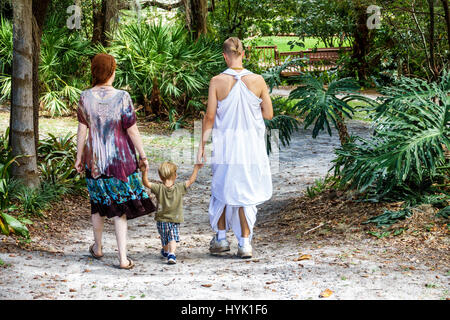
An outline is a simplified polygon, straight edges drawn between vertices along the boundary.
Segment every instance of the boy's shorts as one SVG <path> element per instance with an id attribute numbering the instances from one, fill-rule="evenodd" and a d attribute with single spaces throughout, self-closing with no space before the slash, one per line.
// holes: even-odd
<path id="1" fill-rule="evenodd" d="M 170 241 L 176 241 L 177 243 L 180 241 L 179 236 L 179 229 L 180 223 L 165 222 L 161 222 L 157 221 L 157 228 L 160 235 L 161 241 L 161 243 L 163 247 L 167 245 Z"/>

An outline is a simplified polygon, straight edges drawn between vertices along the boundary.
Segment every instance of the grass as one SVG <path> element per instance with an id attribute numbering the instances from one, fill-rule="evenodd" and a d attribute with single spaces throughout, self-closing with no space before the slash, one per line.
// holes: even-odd
<path id="1" fill-rule="evenodd" d="M 263 37 L 253 39 L 257 46 L 263 46 L 276 45 L 279 51 L 282 52 L 300 51 L 305 49 L 318 47 L 319 48 L 324 48 L 325 46 L 321 40 L 317 38 L 305 38 L 304 47 L 296 46 L 291 48 L 288 42 L 293 41 L 299 41 L 299 38 L 295 36 L 291 37 L 266 36 Z M 344 42 L 343 46 L 347 46 L 351 45 L 347 42 Z M 244 42 L 247 44 L 251 41 L 247 38 Z"/>

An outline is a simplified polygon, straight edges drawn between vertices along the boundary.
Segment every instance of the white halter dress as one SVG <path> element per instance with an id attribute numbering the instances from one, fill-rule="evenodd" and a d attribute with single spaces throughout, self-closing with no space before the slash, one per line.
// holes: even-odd
<path id="1" fill-rule="evenodd" d="M 257 210 L 256 206 L 270 199 L 272 195 L 272 181 L 269 161 L 266 150 L 265 131 L 265 125 L 260 104 L 262 100 L 249 90 L 240 78 L 253 73 L 245 69 L 238 73 L 232 69 L 227 69 L 223 73 L 233 76 L 237 81 L 225 99 L 218 102 L 216 116 L 212 136 L 213 147 L 211 160 L 213 176 L 211 190 L 212 194 L 209 209 L 210 222 L 214 231 L 218 232 L 217 223 L 226 205 L 226 230 L 231 228 L 238 239 L 241 239 L 241 228 L 238 209 L 243 206 L 250 232 L 250 241 L 253 234 L 253 227 L 255 223 Z"/>

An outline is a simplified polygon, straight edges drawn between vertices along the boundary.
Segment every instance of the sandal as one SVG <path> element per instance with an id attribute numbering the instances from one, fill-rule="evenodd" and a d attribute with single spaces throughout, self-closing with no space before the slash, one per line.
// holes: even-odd
<path id="1" fill-rule="evenodd" d="M 94 248 L 95 243 L 93 244 L 89 247 L 89 251 L 92 257 L 98 260 L 102 258 L 104 256 L 102 255 L 100 256 L 95 254 L 93 250 L 93 246 Z"/>
<path id="2" fill-rule="evenodd" d="M 124 269 L 128 270 L 132 269 L 135 265 L 133 261 L 129 258 L 128 257 L 128 262 L 129 262 L 128 266 L 123 267 L 119 265 L 119 269 Z"/>

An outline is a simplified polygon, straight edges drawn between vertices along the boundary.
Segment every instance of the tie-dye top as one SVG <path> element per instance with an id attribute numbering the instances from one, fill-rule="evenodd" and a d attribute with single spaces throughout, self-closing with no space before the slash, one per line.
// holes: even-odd
<path id="1" fill-rule="evenodd" d="M 136 116 L 131 98 L 128 92 L 110 87 L 101 87 L 86 90 L 81 93 L 77 113 L 78 121 L 84 124 L 89 128 L 89 132 L 83 155 L 83 162 L 91 172 L 91 174 L 94 179 L 104 175 L 110 177 L 114 177 L 127 183 L 127 177 L 136 171 L 137 167 L 137 163 L 135 147 L 126 130 L 136 123 Z"/>

